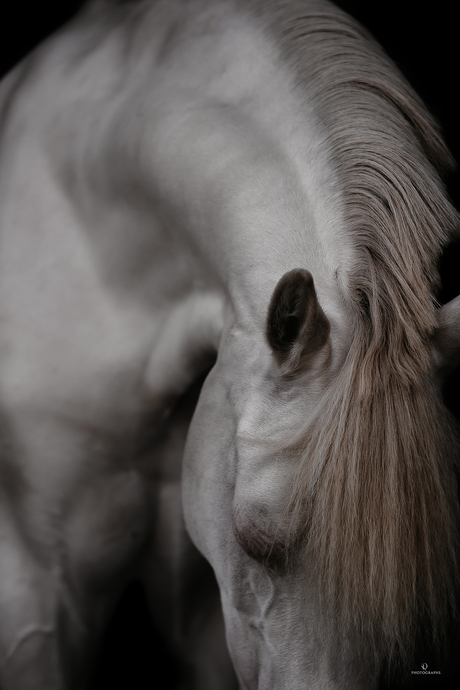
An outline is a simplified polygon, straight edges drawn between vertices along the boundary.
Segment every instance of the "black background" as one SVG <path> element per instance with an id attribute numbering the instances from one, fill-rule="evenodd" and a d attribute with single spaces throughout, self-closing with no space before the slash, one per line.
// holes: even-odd
<path id="1" fill-rule="evenodd" d="M 379 41 L 407 78 L 441 124 L 446 141 L 456 160 L 460 163 L 460 112 L 458 82 L 460 60 L 458 35 L 460 27 L 456 17 L 457 3 L 447 0 L 428 4 L 409 0 L 340 0 L 337 4 L 364 24 Z M 168 690 L 175 675 L 172 661 L 156 636 L 147 612 L 142 590 L 136 585 L 132 585 L 122 601 L 103 646 L 94 683 L 94 690 L 110 689 L 139 690 L 150 688 Z M 46 36 L 55 30 L 72 16 L 84 4 L 77 0 L 63 0 L 57 4 L 40 0 L 22 0 L 12 3 L 3 1 L 0 10 L 0 77 L 5 73 Z M 460 246 L 455 244 L 447 248 L 441 263 L 443 289 L 438 298 L 444 302 L 460 293 Z M 444 668 L 442 678 L 414 676 L 412 688 L 460 688 L 460 651 L 454 643 L 450 664 Z M 454 375 L 446 391 L 447 402 L 460 419 L 460 376 Z M 455 171 L 447 181 L 448 191 L 456 207 L 460 209 L 460 175 Z"/>

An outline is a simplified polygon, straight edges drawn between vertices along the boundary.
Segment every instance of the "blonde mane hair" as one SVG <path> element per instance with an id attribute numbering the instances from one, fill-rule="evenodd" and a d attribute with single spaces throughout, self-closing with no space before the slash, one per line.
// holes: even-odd
<path id="1" fill-rule="evenodd" d="M 421 625 L 430 627 L 433 642 L 437 642 L 455 610 L 458 569 L 457 504 L 455 466 L 457 444 L 449 416 L 430 383 L 431 338 L 437 323 L 433 294 L 438 284 L 436 263 L 442 247 L 459 222 L 438 175 L 453 164 L 437 126 L 411 88 L 376 43 L 359 24 L 328 2 L 291 0 L 253 1 L 248 4 L 272 34 L 306 95 L 322 127 L 327 149 L 341 185 L 347 227 L 354 247 L 354 261 L 345 274 L 346 300 L 355 321 L 353 342 L 341 371 L 330 385 L 314 418 L 294 443 L 299 456 L 289 509 L 297 544 L 301 535 L 307 549 L 309 567 L 320 587 L 331 630 L 341 645 L 349 638 L 362 640 L 362 648 L 381 659 L 382 655 L 408 654 Z"/>

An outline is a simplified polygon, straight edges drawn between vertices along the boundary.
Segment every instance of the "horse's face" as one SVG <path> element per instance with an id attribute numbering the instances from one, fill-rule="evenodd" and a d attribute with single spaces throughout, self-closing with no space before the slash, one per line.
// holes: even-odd
<path id="1" fill-rule="evenodd" d="M 319 305 L 310 273 L 297 269 L 285 275 L 278 284 L 268 309 L 266 332 L 258 335 L 231 324 L 224 330 L 217 362 L 205 382 L 190 430 L 184 465 L 184 506 L 188 528 L 195 543 L 213 566 L 220 586 L 230 650 L 243 687 L 265 689 L 304 688 L 309 679 L 323 679 L 325 687 L 370 687 L 375 670 L 370 659 L 367 667 L 352 652 L 345 663 L 337 657 L 332 659 L 321 640 L 327 635 L 318 606 L 319 595 L 315 579 L 310 577 L 305 549 L 299 548 L 295 538 L 296 530 L 289 507 L 298 457 L 295 443 L 314 415 L 325 392 L 345 360 L 350 336 L 337 333 Z M 433 349 L 437 372 L 441 372 L 460 350 L 453 325 L 459 321 L 460 304 L 455 303 L 441 312 L 441 323 Z"/>
<path id="2" fill-rule="evenodd" d="M 204 385 L 189 435 L 184 468 L 184 504 L 188 528 L 195 542 L 214 568 L 220 585 L 230 649 L 244 687 L 300 687 L 306 676 L 305 663 L 312 663 L 315 645 L 305 625 L 305 585 L 302 569 L 293 567 L 287 568 L 284 557 L 286 520 L 284 516 L 294 455 L 280 450 L 280 441 L 293 438 L 313 412 L 328 380 L 331 356 L 330 325 L 317 300 L 311 275 L 301 270 L 289 272 L 279 283 L 268 309 L 266 333 L 249 332 L 232 323 L 223 333 L 217 362 Z M 292 665 L 293 656 L 299 660 Z"/>

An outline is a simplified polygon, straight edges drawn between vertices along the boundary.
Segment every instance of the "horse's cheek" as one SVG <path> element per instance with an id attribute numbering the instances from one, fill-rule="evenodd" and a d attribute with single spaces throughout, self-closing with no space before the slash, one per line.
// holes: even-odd
<path id="1" fill-rule="evenodd" d="M 264 564 L 271 565 L 279 564 L 287 550 L 288 542 L 288 522 L 286 518 L 287 492 L 289 485 L 289 466 L 267 452 L 265 457 L 254 458 L 238 456 L 237 476 L 232 509 L 232 521 L 234 534 L 239 544 L 250 557 Z"/>
<path id="2" fill-rule="evenodd" d="M 231 524 L 232 501 L 234 492 L 236 465 L 234 445 L 235 423 L 230 405 L 224 387 L 220 385 L 218 373 L 211 372 L 204 384 L 189 431 L 183 462 L 182 484 L 184 516 L 188 532 L 197 547 L 216 569 L 214 558 L 222 556 L 222 545 L 232 539 Z"/>

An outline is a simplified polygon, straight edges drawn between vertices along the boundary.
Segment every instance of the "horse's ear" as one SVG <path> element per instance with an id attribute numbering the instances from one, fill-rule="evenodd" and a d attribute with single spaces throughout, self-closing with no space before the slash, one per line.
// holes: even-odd
<path id="1" fill-rule="evenodd" d="M 330 324 L 319 303 L 315 290 L 313 278 L 309 271 L 302 269 L 295 269 L 286 273 L 279 281 L 274 291 L 269 305 L 266 332 L 266 337 L 279 364 L 288 363 L 291 370 L 296 368 L 321 349 L 327 343 L 330 328 Z"/>
<path id="2" fill-rule="evenodd" d="M 443 306 L 438 313 L 438 327 L 435 333 L 433 340 L 435 351 L 435 364 L 438 374 L 442 377 L 457 367 L 460 363 L 460 295 Z"/>

